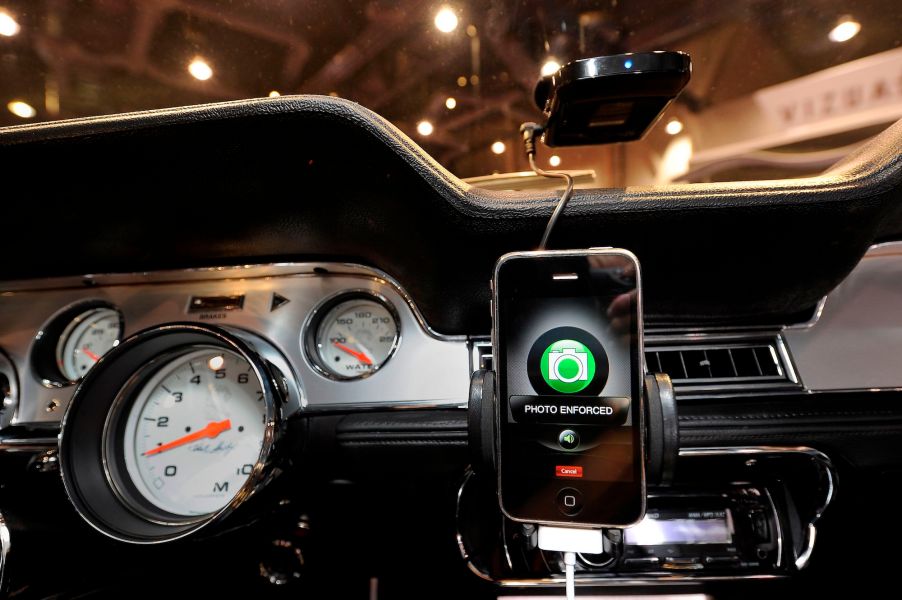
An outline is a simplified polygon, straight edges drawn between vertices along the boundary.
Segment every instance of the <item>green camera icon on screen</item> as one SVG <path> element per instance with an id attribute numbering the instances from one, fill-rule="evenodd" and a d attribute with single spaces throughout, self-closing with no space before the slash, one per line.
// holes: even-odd
<path id="1" fill-rule="evenodd" d="M 567 339 L 554 342 L 545 349 L 540 362 L 540 368 L 543 379 L 553 389 L 562 393 L 576 393 L 586 388 L 594 379 L 596 367 L 595 358 L 587 346 L 575 340 Z"/>

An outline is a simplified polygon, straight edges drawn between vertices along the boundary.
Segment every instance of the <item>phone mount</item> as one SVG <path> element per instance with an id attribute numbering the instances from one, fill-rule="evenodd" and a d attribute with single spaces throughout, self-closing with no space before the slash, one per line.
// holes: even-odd
<path id="1" fill-rule="evenodd" d="M 648 486 L 667 487 L 673 481 L 675 465 L 679 454 L 679 433 L 677 408 L 670 378 L 664 374 L 648 374 L 644 380 L 644 399 L 646 439 L 646 480 Z M 493 371 L 483 369 L 475 372 L 471 378 L 468 409 L 468 445 L 472 470 L 478 473 L 494 473 L 496 468 L 494 447 L 496 426 L 495 417 L 495 375 Z"/>

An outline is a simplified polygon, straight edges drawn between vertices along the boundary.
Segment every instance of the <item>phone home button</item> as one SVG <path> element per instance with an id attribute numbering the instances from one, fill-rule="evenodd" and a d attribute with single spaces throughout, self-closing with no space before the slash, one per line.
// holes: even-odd
<path id="1" fill-rule="evenodd" d="M 557 495 L 556 500 L 556 504 L 559 510 L 566 516 L 575 516 L 583 509 L 583 496 L 581 492 L 574 488 L 568 487 L 560 490 Z"/>

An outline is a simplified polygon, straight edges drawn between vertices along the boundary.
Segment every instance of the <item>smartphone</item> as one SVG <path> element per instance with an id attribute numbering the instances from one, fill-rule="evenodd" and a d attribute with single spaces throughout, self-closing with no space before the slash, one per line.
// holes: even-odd
<path id="1" fill-rule="evenodd" d="M 502 512 L 514 521 L 588 527 L 629 527 L 644 517 L 646 499 L 645 476 L 641 283 L 638 259 L 630 252 L 618 249 L 507 253 L 497 262 L 493 279 L 493 347 L 496 376 L 496 450 L 499 496 Z"/>

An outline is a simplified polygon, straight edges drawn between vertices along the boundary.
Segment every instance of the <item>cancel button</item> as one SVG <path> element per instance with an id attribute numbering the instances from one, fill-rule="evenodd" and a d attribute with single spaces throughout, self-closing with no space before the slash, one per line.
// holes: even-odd
<path id="1" fill-rule="evenodd" d="M 519 423 L 562 424 L 620 425 L 625 424 L 631 399 L 622 397 L 574 396 L 519 396 L 510 397 L 510 404 L 514 420 Z"/>

